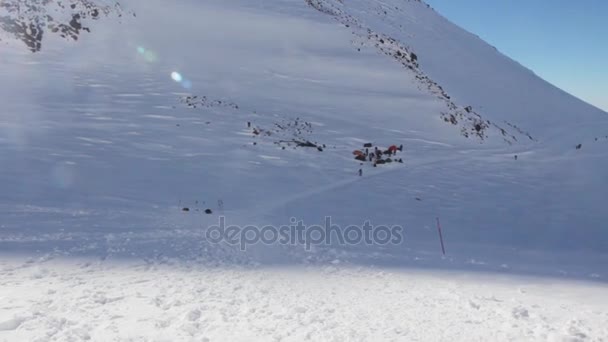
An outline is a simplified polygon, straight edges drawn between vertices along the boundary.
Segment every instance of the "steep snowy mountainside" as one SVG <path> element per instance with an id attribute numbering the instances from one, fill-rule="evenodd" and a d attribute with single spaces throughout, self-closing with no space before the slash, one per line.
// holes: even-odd
<path id="1" fill-rule="evenodd" d="M 380 41 L 375 36 L 379 33 L 407 46 L 416 57 L 420 70 L 445 90 L 455 104 L 465 107 L 469 106 L 484 118 L 511 131 L 529 136 L 530 140 L 543 142 L 548 141 L 561 148 L 586 141 L 590 142 L 593 138 L 606 133 L 606 113 L 570 95 L 539 78 L 534 73 L 507 57 L 474 35 L 453 24 L 439 15 L 422 1 L 308 0 L 313 6 L 345 23 L 355 21 L 370 34 L 359 42 L 363 45 L 374 45 L 380 49 L 390 49 L 386 38 Z M 559 58 L 559 56 L 551 56 L 547 58 Z M 586 133 L 579 136 L 581 130 Z M 398 59 L 402 56 L 392 56 Z"/>

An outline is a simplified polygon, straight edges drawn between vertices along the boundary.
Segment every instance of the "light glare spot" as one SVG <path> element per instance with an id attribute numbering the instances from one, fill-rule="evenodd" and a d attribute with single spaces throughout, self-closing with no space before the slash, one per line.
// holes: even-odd
<path id="1" fill-rule="evenodd" d="M 177 72 L 172 72 L 171 74 L 171 78 L 176 82 L 181 82 L 182 80 L 183 79 L 181 74 Z"/>
<path id="2" fill-rule="evenodd" d="M 144 54 L 144 57 L 146 61 L 151 62 L 155 62 L 157 61 L 157 57 L 156 53 L 152 52 L 153 51 L 146 50 Z"/>

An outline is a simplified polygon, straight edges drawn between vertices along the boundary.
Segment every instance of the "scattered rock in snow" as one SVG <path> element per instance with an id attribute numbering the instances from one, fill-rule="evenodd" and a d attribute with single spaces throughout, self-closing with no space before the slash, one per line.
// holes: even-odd
<path id="1" fill-rule="evenodd" d="M 104 4 L 100 1 L 90 0 L 71 0 L 69 7 L 64 1 L 37 1 L 3 0 L 0 6 L 3 10 L 0 16 L 0 33 L 5 33 L 14 38 L 23 42 L 31 52 L 37 52 L 41 50 L 43 41 L 49 34 L 55 34 L 64 39 L 77 41 L 83 32 L 91 32 L 90 28 L 85 25 L 84 21 L 97 20 L 102 17 L 122 17 L 125 13 L 118 1 L 114 5 Z M 132 16 L 136 14 L 131 11 Z"/>

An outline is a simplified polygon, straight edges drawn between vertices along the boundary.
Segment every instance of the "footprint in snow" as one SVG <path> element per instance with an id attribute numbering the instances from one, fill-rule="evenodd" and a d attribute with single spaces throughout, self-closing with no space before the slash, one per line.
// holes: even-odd
<path id="1" fill-rule="evenodd" d="M 527 309 L 523 307 L 519 306 L 521 307 L 517 307 L 512 310 L 512 316 L 517 319 L 525 319 L 529 318 L 529 313 Z"/>
<path id="2" fill-rule="evenodd" d="M 579 320 L 574 320 L 570 321 L 569 325 L 566 330 L 566 333 L 573 339 L 570 341 L 582 341 L 587 340 L 587 334 L 586 334 L 582 331 L 581 326 L 583 325 L 581 321 Z"/>
<path id="3" fill-rule="evenodd" d="M 17 329 L 28 319 L 25 317 L 14 317 L 12 318 L 4 321 L 0 321 L 0 331 L 12 331 Z"/>
<path id="4" fill-rule="evenodd" d="M 200 310 L 196 309 L 189 311 L 186 315 L 186 319 L 189 321 L 196 321 L 200 319 L 201 315 L 202 315 Z"/>

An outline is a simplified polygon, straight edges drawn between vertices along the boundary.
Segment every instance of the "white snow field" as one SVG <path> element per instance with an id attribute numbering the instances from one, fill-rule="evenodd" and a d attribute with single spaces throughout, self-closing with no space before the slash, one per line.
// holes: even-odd
<path id="1" fill-rule="evenodd" d="M 423 2 L 399 0 L 177 0 L 130 0 L 122 6 L 137 15 L 86 21 L 91 29 L 72 42 L 46 32 L 40 51 L 34 52 L 8 33 L 0 36 L 0 341 L 608 341 L 608 212 L 608 114 L 552 86 L 473 35 L 450 23 Z M 209 242 L 207 230 L 224 216 L 229 225 L 290 225 L 291 218 L 321 225 L 327 216 L 338 226 L 371 224 L 403 227 L 403 240 L 396 244 L 303 244 L 255 243 L 242 250 L 236 245 Z M 403 162 L 377 166 L 354 160 L 352 152 L 369 142 L 382 147 L 404 144 Z M 436 224 L 440 218 L 447 255 L 441 253 Z M 296 145 L 294 141 L 313 143 L 321 149 Z"/>

